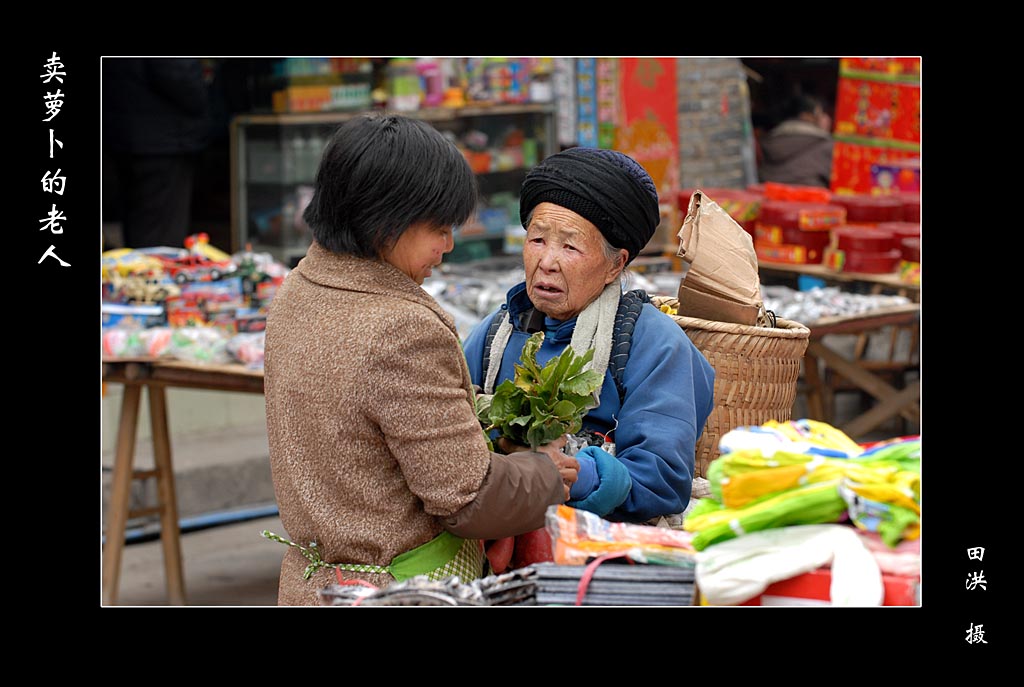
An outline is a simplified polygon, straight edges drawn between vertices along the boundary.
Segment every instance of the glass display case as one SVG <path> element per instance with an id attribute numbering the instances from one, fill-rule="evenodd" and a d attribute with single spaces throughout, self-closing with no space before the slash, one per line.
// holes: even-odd
<path id="1" fill-rule="evenodd" d="M 312 237 L 301 216 L 312 195 L 314 178 L 322 150 L 336 126 L 360 113 L 346 112 L 319 112 L 315 113 L 249 114 L 236 116 L 231 123 L 232 252 L 240 250 L 249 244 L 255 252 L 267 252 L 291 267 L 305 254 Z M 521 250 L 522 231 L 518 215 L 518 192 L 527 171 L 556 150 L 554 106 L 550 104 L 504 104 L 500 105 L 425 109 L 401 114 L 425 120 L 447 135 L 461 149 L 478 178 L 482 200 L 475 217 L 456 231 L 455 248 L 445 261 L 456 262 L 484 259 Z"/>

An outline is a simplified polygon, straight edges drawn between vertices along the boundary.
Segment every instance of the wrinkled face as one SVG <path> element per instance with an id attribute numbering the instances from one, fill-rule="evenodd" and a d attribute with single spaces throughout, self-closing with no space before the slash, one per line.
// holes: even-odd
<path id="1" fill-rule="evenodd" d="M 430 276 L 433 268 L 441 264 L 444 255 L 454 249 L 452 226 L 437 226 L 426 223 L 412 224 L 399 238 L 393 247 L 384 250 L 382 256 L 385 260 L 413 279 L 417 284 L 422 285 L 425 279 Z"/>
<path id="2" fill-rule="evenodd" d="M 618 249 L 614 261 L 605 254 L 605 239 L 596 226 L 575 212 L 549 202 L 544 202 L 537 205 L 530 219 L 523 251 L 527 294 L 536 308 L 547 316 L 560 320 L 566 320 L 575 316 L 600 296 L 605 286 L 618 278 L 628 257 L 627 249 Z"/>

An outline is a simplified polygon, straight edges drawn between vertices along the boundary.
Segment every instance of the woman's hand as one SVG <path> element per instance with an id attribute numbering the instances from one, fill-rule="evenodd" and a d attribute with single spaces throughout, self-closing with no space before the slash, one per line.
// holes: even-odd
<path id="1" fill-rule="evenodd" d="M 565 499 L 568 502 L 571 486 L 578 480 L 579 463 L 577 459 L 562 452 L 568 438 L 564 435 L 549 443 L 538 447 L 537 451 L 543 453 L 548 456 L 559 470 L 563 480 Z"/>
<path id="2" fill-rule="evenodd" d="M 571 487 L 578 479 L 579 463 L 574 457 L 569 456 L 561 451 L 567 443 L 567 435 L 562 435 L 558 439 L 537 448 L 537 452 L 543 453 L 549 457 L 562 475 L 565 492 L 565 501 L 569 500 L 569 494 Z M 499 437 L 495 442 L 496 448 L 506 455 L 518 452 L 528 452 L 532 450 L 529 446 L 517 444 L 505 437 Z"/>

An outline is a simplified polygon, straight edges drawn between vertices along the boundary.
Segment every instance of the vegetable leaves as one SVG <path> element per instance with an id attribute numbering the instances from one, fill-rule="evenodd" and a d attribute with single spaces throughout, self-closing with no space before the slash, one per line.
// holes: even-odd
<path id="1" fill-rule="evenodd" d="M 586 412 L 597 405 L 595 392 L 602 382 L 603 374 L 597 371 L 583 369 L 593 358 L 593 349 L 578 356 L 570 345 L 558 356 L 553 358 L 542 368 L 537 364 L 536 355 L 543 342 L 544 331 L 532 335 L 524 345 L 520 364 L 516 364 L 514 378 L 500 383 L 492 397 L 477 396 L 477 415 L 486 432 L 497 428 L 501 435 L 520 445 L 528 445 L 533 449 L 550 442 L 567 433 L 572 434 L 582 428 L 582 419 Z"/>

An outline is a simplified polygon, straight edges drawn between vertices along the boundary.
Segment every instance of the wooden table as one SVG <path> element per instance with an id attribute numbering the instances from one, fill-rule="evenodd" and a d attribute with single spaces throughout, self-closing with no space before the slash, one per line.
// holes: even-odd
<path id="1" fill-rule="evenodd" d="M 920 383 L 914 383 L 903 389 L 893 387 L 859 357 L 847 358 L 823 343 L 822 337 L 832 334 L 865 334 L 887 326 L 904 327 L 916 327 L 919 322 L 920 307 L 916 303 L 873 310 L 859 315 L 824 318 L 807 324 L 810 331 L 810 339 L 804 361 L 805 381 L 807 385 L 808 413 L 812 419 L 829 420 L 825 414 L 823 402 L 825 386 L 819 373 L 819 361 L 879 401 L 869 410 L 839 428 L 852 438 L 862 435 L 890 418 L 900 415 L 913 422 L 919 422 Z"/>
<path id="2" fill-rule="evenodd" d="M 124 392 L 121 407 L 103 556 L 103 605 L 116 605 L 122 556 L 128 518 L 159 513 L 169 603 L 176 605 L 186 604 L 181 556 L 179 524 L 167 417 L 165 388 L 180 387 L 240 392 L 263 393 L 263 371 L 249 369 L 242 365 L 207 365 L 149 358 L 117 359 L 103 358 L 103 382 L 123 384 Z M 143 386 L 147 389 L 155 466 L 153 470 L 141 471 L 133 468 L 139 410 Z M 132 480 L 148 478 L 157 479 L 158 506 L 131 512 L 129 500 Z"/>
<path id="3" fill-rule="evenodd" d="M 896 291 L 915 301 L 919 300 L 920 285 L 903 282 L 897 273 L 878 274 L 838 271 L 832 270 L 821 264 L 794 264 L 759 261 L 758 268 L 760 274 L 775 274 L 791 276 L 806 275 L 818 278 L 827 282 L 838 283 L 862 283 L 870 285 L 870 290 L 874 293 L 879 293 L 887 289 Z"/>

